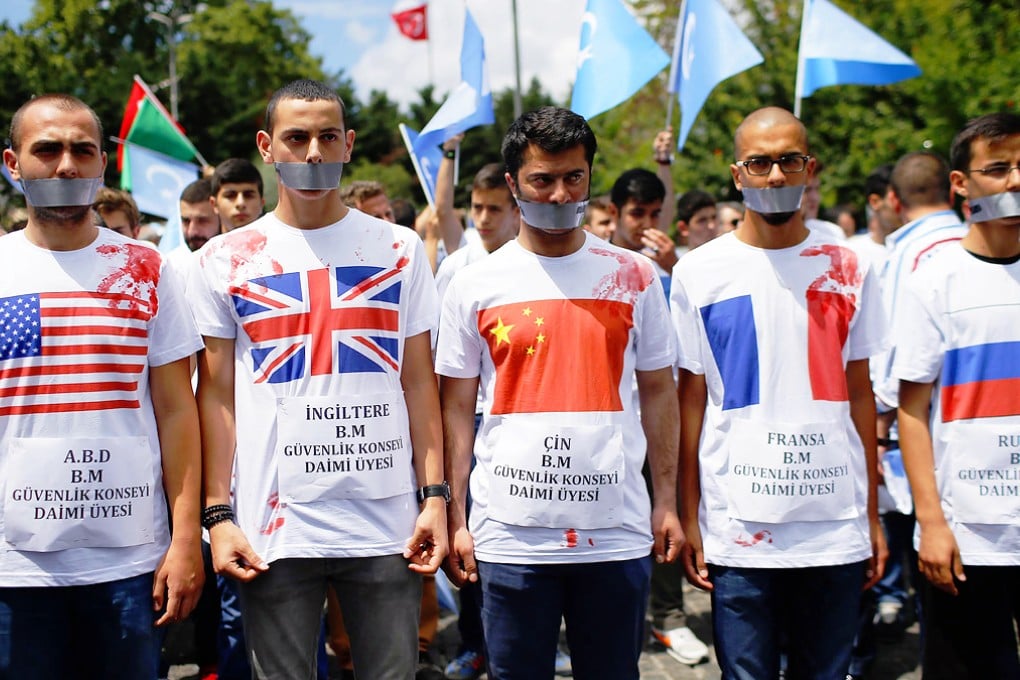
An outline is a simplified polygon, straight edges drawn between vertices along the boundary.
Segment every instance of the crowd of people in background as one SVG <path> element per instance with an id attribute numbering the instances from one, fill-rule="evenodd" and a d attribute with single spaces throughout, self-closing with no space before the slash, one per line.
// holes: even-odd
<path id="1" fill-rule="evenodd" d="M 945 152 L 917 151 L 880 165 L 863 182 L 865 205 L 821 208 L 822 168 L 803 123 L 781 107 L 752 110 L 734 132 L 732 181 L 743 202 L 722 202 L 699 187 L 674 187 L 671 130 L 657 134 L 647 168 L 621 169 L 607 196 L 589 195 L 599 142 L 583 117 L 553 106 L 527 112 L 514 121 L 459 207 L 454 177 L 459 135 L 444 142 L 433 205 L 420 210 L 375 180 L 342 176 L 357 147 L 339 95 L 322 83 L 299 79 L 274 92 L 254 144 L 258 161 L 273 168 L 280 201 L 266 213 L 262 173 L 250 159 L 225 159 L 180 193 L 180 246 L 158 253 L 130 194 L 101 186 L 106 161 L 101 122 L 85 102 L 60 93 L 30 99 L 14 116 L 2 162 L 24 191 L 26 207 L 0 242 L 0 465 L 4 467 L 0 554 L 0 678 L 165 678 L 164 631 L 190 617 L 200 678 L 328 678 L 327 647 L 346 677 L 407 680 L 551 678 L 635 680 L 647 635 L 681 665 L 706 663 L 711 649 L 687 624 L 683 581 L 711 593 L 713 654 L 724 678 L 857 680 L 868 677 L 881 639 L 920 621 L 923 678 L 1020 678 L 1020 117 L 993 112 L 968 122 Z M 441 660 L 432 647 L 440 624 L 436 576 L 440 568 L 459 590 L 458 653 Z"/>

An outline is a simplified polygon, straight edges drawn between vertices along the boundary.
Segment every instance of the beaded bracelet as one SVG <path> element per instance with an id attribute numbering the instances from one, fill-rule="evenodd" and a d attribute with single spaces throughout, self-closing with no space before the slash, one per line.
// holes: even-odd
<path id="1" fill-rule="evenodd" d="M 220 504 L 207 507 L 201 511 L 201 525 L 207 530 L 218 524 L 228 521 L 233 521 L 235 517 L 231 506 L 224 504 Z"/>

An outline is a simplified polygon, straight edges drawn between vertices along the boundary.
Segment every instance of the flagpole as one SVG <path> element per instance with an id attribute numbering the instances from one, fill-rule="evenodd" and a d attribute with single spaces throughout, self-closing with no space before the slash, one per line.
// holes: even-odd
<path id="1" fill-rule="evenodd" d="M 677 22 L 671 66 L 667 88 L 668 96 L 665 129 L 669 129 L 671 125 L 672 110 L 674 101 L 676 98 L 676 90 L 674 86 L 677 81 L 677 72 L 680 67 L 680 57 L 682 53 L 682 48 L 683 22 L 685 15 L 687 0 L 682 0 L 678 17 Z"/>
<path id="2" fill-rule="evenodd" d="M 809 5 L 812 0 L 804 0 L 802 11 L 802 19 L 801 30 L 798 45 L 798 62 L 795 85 L 795 91 L 794 114 L 799 120 L 801 116 L 804 69 L 803 41 L 809 12 Z"/>
<path id="3" fill-rule="evenodd" d="M 514 50 L 515 80 L 516 85 L 513 102 L 514 108 L 514 119 L 518 118 L 522 113 L 521 90 L 520 54 L 519 43 L 519 32 L 518 27 L 517 4 L 516 0 L 511 0 L 511 6 L 513 30 Z"/>

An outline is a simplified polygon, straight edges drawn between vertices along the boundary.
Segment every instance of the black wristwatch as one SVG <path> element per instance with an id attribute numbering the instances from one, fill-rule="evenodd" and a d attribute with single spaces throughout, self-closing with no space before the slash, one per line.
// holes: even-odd
<path id="1" fill-rule="evenodd" d="M 447 504 L 450 502 L 450 490 L 448 482 L 444 481 L 442 483 L 427 485 L 418 489 L 416 493 L 418 504 L 424 503 L 427 498 L 434 497 L 442 497 Z"/>

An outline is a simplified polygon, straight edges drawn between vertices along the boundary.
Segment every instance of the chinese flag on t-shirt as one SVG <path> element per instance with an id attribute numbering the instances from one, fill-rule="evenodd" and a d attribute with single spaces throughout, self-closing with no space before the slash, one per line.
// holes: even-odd
<path id="1" fill-rule="evenodd" d="M 427 23 L 427 3 L 422 5 L 397 12 L 391 14 L 401 33 L 412 40 L 428 40 Z"/>
<path id="2" fill-rule="evenodd" d="M 478 317 L 479 332 L 488 345 L 496 374 L 491 413 L 495 415 L 511 413 L 621 411 L 620 385 L 625 353 L 633 323 L 633 310 L 631 304 L 601 299 L 558 299 L 533 301 L 501 305 L 481 310 Z"/>

